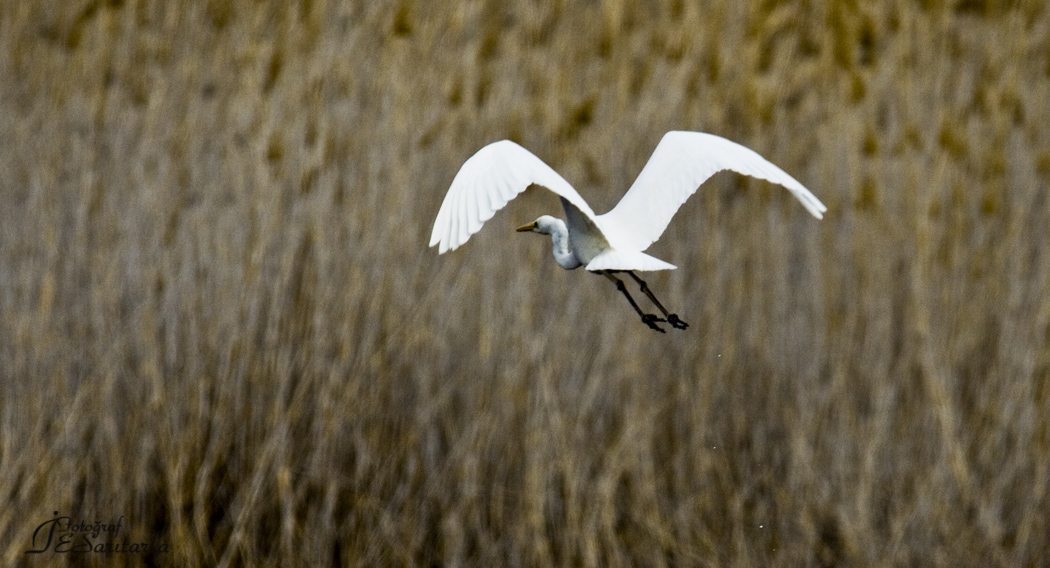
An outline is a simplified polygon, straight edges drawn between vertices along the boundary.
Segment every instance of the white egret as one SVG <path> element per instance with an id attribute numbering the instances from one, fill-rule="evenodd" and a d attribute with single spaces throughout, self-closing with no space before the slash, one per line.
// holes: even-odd
<path id="1" fill-rule="evenodd" d="M 665 322 L 678 329 L 685 329 L 688 325 L 660 304 L 642 279 L 632 272 L 672 269 L 677 267 L 642 252 L 660 237 L 679 208 L 706 180 L 719 171 L 730 170 L 785 186 L 816 218 L 821 219 L 827 208 L 812 193 L 791 176 L 750 149 L 715 135 L 697 132 L 671 131 L 664 135 L 648 162 L 620 202 L 609 212 L 598 216 L 569 183 L 540 159 L 516 143 L 505 140 L 486 145 L 465 162 L 455 177 L 437 215 L 430 242 L 431 247 L 438 245 L 440 255 L 462 245 L 489 219 L 512 199 L 532 185 L 544 186 L 559 196 L 568 222 L 545 215 L 516 230 L 551 235 L 553 243 L 553 254 L 558 265 L 568 270 L 584 266 L 586 270 L 604 275 L 613 281 L 648 327 L 663 332 L 657 323 Z M 640 289 L 656 306 L 665 318 L 644 313 L 628 292 L 622 280 L 614 275 L 625 271 L 640 285 Z"/>

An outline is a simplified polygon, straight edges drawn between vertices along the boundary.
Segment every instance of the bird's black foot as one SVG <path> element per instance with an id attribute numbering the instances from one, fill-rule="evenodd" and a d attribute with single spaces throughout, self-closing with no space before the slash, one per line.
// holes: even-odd
<path id="1" fill-rule="evenodd" d="M 658 331 L 665 334 L 665 330 L 656 325 L 657 322 L 665 322 L 666 320 L 659 318 L 653 314 L 643 314 L 642 319 L 643 323 L 647 324 L 650 328 Z"/>
<path id="2" fill-rule="evenodd" d="M 667 318 L 667 322 L 673 327 L 677 329 L 686 329 L 690 325 L 678 318 L 677 314 L 668 314 Z"/>

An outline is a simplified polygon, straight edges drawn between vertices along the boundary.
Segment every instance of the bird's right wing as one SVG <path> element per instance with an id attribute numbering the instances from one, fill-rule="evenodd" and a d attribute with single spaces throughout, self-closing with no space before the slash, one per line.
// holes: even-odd
<path id="1" fill-rule="evenodd" d="M 730 170 L 785 186 L 818 220 L 827 209 L 814 195 L 791 176 L 750 149 L 715 135 L 696 132 L 670 131 L 662 138 L 650 159 L 621 201 L 609 212 L 597 218 L 608 240 L 614 247 L 630 250 L 644 250 L 661 236 L 675 213 L 702 183 L 719 171 Z"/>
<path id="2" fill-rule="evenodd" d="M 467 241 L 471 235 L 480 230 L 483 224 L 515 197 L 533 184 L 543 186 L 564 198 L 593 219 L 595 215 L 589 206 L 569 183 L 535 155 L 512 141 L 505 140 L 486 145 L 465 162 L 455 177 L 436 217 L 429 246 L 439 245 L 439 254 L 456 249 Z"/>

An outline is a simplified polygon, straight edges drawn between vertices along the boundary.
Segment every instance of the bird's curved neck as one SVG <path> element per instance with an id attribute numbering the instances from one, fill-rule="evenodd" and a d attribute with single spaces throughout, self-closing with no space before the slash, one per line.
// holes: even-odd
<path id="1" fill-rule="evenodd" d="M 553 254 L 558 265 L 564 269 L 569 270 L 577 268 L 582 264 L 573 253 L 570 247 L 568 231 L 564 222 L 556 218 L 550 227 L 550 234 L 552 238 L 553 246 Z"/>

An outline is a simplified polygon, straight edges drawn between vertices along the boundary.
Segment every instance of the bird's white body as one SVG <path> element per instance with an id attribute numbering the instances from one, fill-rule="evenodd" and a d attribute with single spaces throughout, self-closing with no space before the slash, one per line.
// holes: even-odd
<path id="1" fill-rule="evenodd" d="M 559 194 L 566 214 L 566 222 L 546 216 L 519 229 L 551 234 L 554 245 L 554 256 L 560 267 L 571 269 L 583 266 L 589 271 L 650 270 L 675 269 L 674 265 L 643 253 L 663 233 L 674 214 L 699 185 L 719 171 L 730 170 L 783 185 L 819 220 L 826 208 L 813 194 L 792 177 L 751 150 L 720 137 L 704 133 L 673 131 L 664 136 L 641 173 L 618 204 L 606 214 L 597 215 L 568 182 L 538 158 L 514 142 L 506 140 L 489 144 L 465 162 L 454 179 L 436 218 L 429 246 L 439 245 L 439 254 L 458 248 L 505 204 L 534 183 Z"/>

